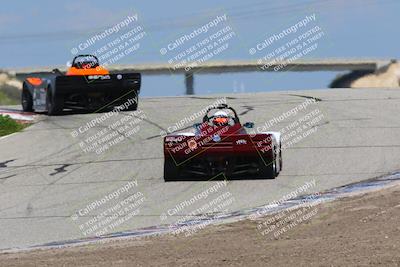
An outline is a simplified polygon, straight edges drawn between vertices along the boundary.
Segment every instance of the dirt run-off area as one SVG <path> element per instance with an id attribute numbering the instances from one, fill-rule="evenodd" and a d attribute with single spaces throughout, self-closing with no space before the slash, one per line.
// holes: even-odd
<path id="1" fill-rule="evenodd" d="M 111 240 L 104 243 L 95 243 L 63 248 L 40 249 L 13 253 L 0 253 L 0 266 L 400 266 L 400 184 L 388 188 L 294 210 L 280 214 L 283 216 L 271 215 L 260 218 L 227 224 L 210 226 L 189 237 L 184 234 L 147 237 L 128 239 Z M 306 211 L 309 216 L 302 216 L 305 220 L 294 225 L 293 222 L 298 220 L 291 215 Z M 283 231 L 271 231 L 271 225 L 279 226 Z"/>

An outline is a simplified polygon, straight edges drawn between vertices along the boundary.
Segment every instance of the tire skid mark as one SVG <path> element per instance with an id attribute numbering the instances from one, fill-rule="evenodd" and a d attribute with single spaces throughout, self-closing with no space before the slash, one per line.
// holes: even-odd
<path id="1" fill-rule="evenodd" d="M 249 112 L 254 110 L 254 107 L 253 106 L 249 106 L 245 105 L 246 106 L 241 106 L 247 109 L 243 111 L 239 114 L 241 116 L 246 114 L 249 113 Z"/>
<path id="2" fill-rule="evenodd" d="M 13 159 L 11 160 L 7 160 L 3 162 L 0 162 L 0 168 L 7 168 L 8 167 L 7 164 L 16 160 L 17 159 Z"/>
<path id="3" fill-rule="evenodd" d="M 18 174 L 14 174 L 4 177 L 0 177 L 0 184 L 2 184 L 7 180 L 10 178 L 11 178 L 17 175 Z"/>
<path id="4" fill-rule="evenodd" d="M 93 161 L 78 162 L 70 163 L 63 163 L 41 164 L 34 164 L 28 165 L 12 166 L 8 167 L 7 171 L 4 171 L 0 173 L 1 174 L 7 174 L 15 172 L 19 172 L 16 174 L 21 174 L 28 171 L 33 170 L 39 167 L 49 167 L 58 166 L 62 165 L 67 164 L 70 166 L 76 165 L 93 164 L 100 164 L 104 163 L 121 162 L 141 161 L 154 160 L 160 160 L 164 158 L 162 157 L 149 157 L 147 158 L 116 159 L 102 160 L 97 161 L 93 160 Z"/>
<path id="5" fill-rule="evenodd" d="M 61 167 L 57 168 L 54 169 L 55 172 L 48 174 L 51 176 L 53 176 L 63 172 L 67 172 L 66 168 L 72 165 L 70 164 L 63 164 Z"/>
<path id="6" fill-rule="evenodd" d="M 312 99 L 316 101 L 317 102 L 321 102 L 322 100 L 323 99 L 311 96 L 304 95 L 292 94 L 288 94 L 286 95 L 300 97 L 308 99 Z"/>

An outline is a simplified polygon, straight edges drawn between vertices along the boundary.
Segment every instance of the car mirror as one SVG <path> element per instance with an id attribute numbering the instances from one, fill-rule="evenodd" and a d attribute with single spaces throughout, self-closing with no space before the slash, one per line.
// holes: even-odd
<path id="1" fill-rule="evenodd" d="M 252 122 L 247 122 L 243 124 L 243 127 L 251 129 L 252 128 L 254 128 L 254 123 Z"/>

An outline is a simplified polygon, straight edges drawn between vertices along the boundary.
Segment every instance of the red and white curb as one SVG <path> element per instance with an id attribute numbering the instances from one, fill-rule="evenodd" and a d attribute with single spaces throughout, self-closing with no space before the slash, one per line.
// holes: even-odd
<path id="1" fill-rule="evenodd" d="M 0 109 L 0 115 L 7 115 L 9 116 L 13 119 L 21 123 L 33 123 L 37 120 L 38 116 L 37 114 L 30 112 L 25 112 L 17 110 L 9 109 Z"/>

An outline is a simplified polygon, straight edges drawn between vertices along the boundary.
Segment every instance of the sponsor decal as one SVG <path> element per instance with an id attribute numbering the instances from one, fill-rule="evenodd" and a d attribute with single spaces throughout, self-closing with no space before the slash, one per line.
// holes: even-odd
<path id="1" fill-rule="evenodd" d="M 197 142 L 195 140 L 192 140 L 188 141 L 188 144 L 189 148 L 193 150 L 197 148 Z"/>
<path id="2" fill-rule="evenodd" d="M 89 75 L 88 78 L 90 80 L 96 80 L 100 79 L 101 80 L 107 80 L 111 79 L 110 75 Z"/>
<path id="3" fill-rule="evenodd" d="M 247 144 L 247 141 L 244 139 L 240 139 L 236 141 L 237 146 L 238 145 L 242 145 Z"/>

